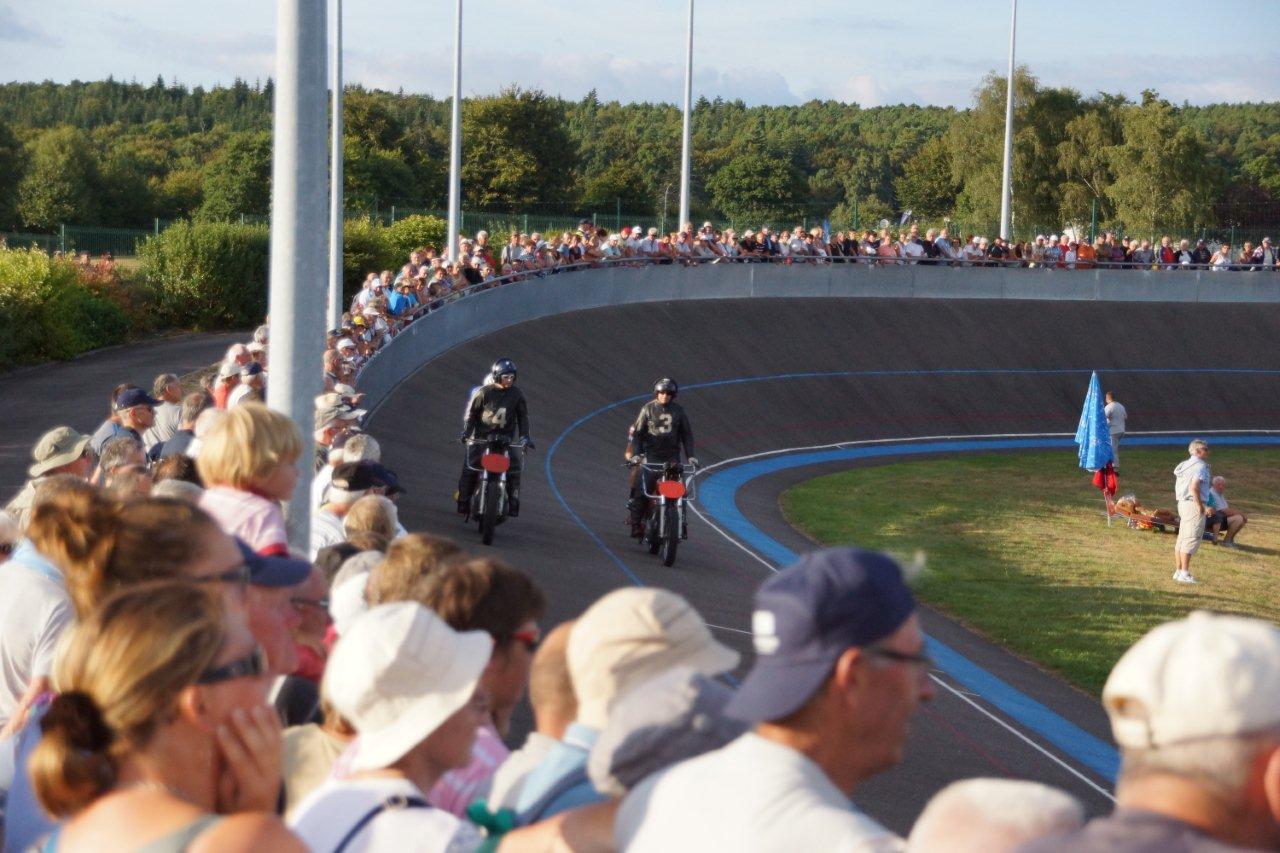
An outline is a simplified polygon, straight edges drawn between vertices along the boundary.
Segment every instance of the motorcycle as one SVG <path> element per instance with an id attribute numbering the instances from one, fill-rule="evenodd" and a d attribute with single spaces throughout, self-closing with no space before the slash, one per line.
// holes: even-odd
<path id="1" fill-rule="evenodd" d="M 685 504 L 694 497 L 691 476 L 696 468 L 674 460 L 666 462 L 636 462 L 646 471 L 657 472 L 658 476 L 654 481 L 655 492 L 650 494 L 644 486 L 644 479 L 642 475 L 642 490 L 647 502 L 644 520 L 644 535 L 640 542 L 648 546 L 650 554 L 660 555 L 663 565 L 669 567 L 673 565 L 680 542 L 687 539 Z"/>
<path id="2" fill-rule="evenodd" d="M 524 442 L 513 443 L 505 436 L 496 434 L 486 439 L 467 439 L 468 446 L 482 445 L 486 448 L 479 458 L 479 467 L 474 467 L 468 461 L 467 468 L 480 473 L 471 497 L 468 519 L 477 519 L 483 544 L 492 545 L 496 527 L 508 518 L 507 474 L 511 466 L 511 453 L 524 451 Z"/>

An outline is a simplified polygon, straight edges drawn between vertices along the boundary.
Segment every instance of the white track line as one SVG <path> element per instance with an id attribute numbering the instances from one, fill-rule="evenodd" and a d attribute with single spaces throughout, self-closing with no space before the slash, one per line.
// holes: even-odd
<path id="1" fill-rule="evenodd" d="M 962 692 L 956 689 L 935 675 L 930 674 L 930 678 L 938 684 L 986 716 L 1077 778 L 1095 791 L 1113 802 L 1116 800 L 1113 794 L 1097 784 L 1065 761 L 1052 753 L 1019 731 L 1007 722 L 981 706 Z"/>

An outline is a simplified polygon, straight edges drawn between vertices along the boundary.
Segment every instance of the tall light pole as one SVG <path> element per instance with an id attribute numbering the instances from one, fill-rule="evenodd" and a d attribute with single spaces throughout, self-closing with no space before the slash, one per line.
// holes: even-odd
<path id="1" fill-rule="evenodd" d="M 683 228 L 690 216 L 691 133 L 692 87 L 693 59 L 694 8 L 694 0 L 689 0 L 688 11 L 685 83 L 680 184 L 680 203 L 678 227 Z"/>
<path id="2" fill-rule="evenodd" d="M 1000 225 L 1000 236 L 1007 241 L 1010 237 L 1011 199 L 1012 185 L 1013 127 L 1015 80 L 1015 54 L 1017 11 L 1017 0 L 1012 0 L 1012 7 L 1010 31 L 1005 128 Z"/>
<path id="3" fill-rule="evenodd" d="M 447 226 L 447 259 L 450 264 L 457 262 L 460 224 L 461 112 L 460 106 L 461 96 L 462 5 L 462 0 L 456 0 L 454 63 L 451 120 L 448 221 Z"/>
<path id="4" fill-rule="evenodd" d="M 310 488 L 312 477 L 314 398 L 323 388 L 321 361 L 324 347 L 325 303 L 315 295 L 318 283 L 325 280 L 327 253 L 323 239 L 328 193 L 326 170 L 326 4 L 317 0 L 278 0 L 272 182 L 269 310 L 271 321 L 271 369 L 267 405 L 293 419 L 303 437 L 298 476 L 287 515 L 290 544 L 302 550 L 309 550 Z"/>
<path id="5" fill-rule="evenodd" d="M 343 306 L 343 235 L 344 222 L 343 117 L 342 28 L 342 0 L 334 0 L 335 5 L 331 63 L 331 114 L 329 241 L 329 289 L 327 326 L 331 328 L 339 327 Z"/>

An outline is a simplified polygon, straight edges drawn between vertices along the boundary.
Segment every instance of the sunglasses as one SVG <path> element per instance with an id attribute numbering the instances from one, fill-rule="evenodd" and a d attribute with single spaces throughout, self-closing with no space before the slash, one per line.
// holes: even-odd
<path id="1" fill-rule="evenodd" d="M 540 646 L 541 638 L 539 634 L 536 630 L 530 630 L 528 631 L 520 631 L 513 634 L 513 640 L 522 644 L 530 654 L 535 653 Z"/>
<path id="2" fill-rule="evenodd" d="M 268 671 L 266 655 L 260 646 L 255 646 L 252 652 L 245 657 L 205 671 L 197 679 L 196 684 L 208 685 L 246 677 L 254 677 L 262 675 Z"/>
<path id="3" fill-rule="evenodd" d="M 934 668 L 936 664 L 934 660 L 926 654 L 918 653 L 908 653 L 870 645 L 863 650 L 874 657 L 895 662 L 914 664 L 926 669 Z"/>

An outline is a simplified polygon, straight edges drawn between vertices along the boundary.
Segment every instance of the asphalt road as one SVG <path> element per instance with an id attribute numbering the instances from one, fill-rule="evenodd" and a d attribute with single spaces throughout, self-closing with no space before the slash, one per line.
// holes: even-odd
<path id="1" fill-rule="evenodd" d="M 182 375 L 218 361 L 231 343 L 249 339 L 246 332 L 180 335 L 151 342 L 94 351 L 73 360 L 26 368 L 0 375 L 0 398 L 9 402 L 0 430 L 0 494 L 5 502 L 24 484 L 31 451 L 40 435 L 55 426 L 66 425 L 87 433 L 97 428 L 108 414 L 110 392 L 118 385 L 127 381 L 150 390 L 156 376 L 168 372 Z"/>
<path id="2" fill-rule="evenodd" d="M 1131 430 L 1280 429 L 1280 375 L 1274 357 L 1280 314 L 1274 306 L 936 301 L 775 299 L 655 304 L 594 310 L 525 323 L 454 348 L 423 366 L 374 412 L 369 427 L 409 491 L 399 502 L 405 526 L 454 536 L 466 546 L 482 549 L 474 527 L 464 527 L 451 508 L 462 452 L 453 442 L 467 392 L 495 357 L 510 356 L 519 364 L 539 450 L 527 457 L 522 517 L 500 528 L 492 552 L 535 575 L 553 602 L 549 624 L 576 614 L 609 589 L 636 582 L 674 589 L 691 600 L 723 640 L 751 660 L 748 634 L 751 594 L 770 570 L 704 523 L 694 520 L 675 566 L 667 569 L 628 538 L 624 524 L 626 473 L 621 467 L 627 425 L 659 375 L 679 379 L 703 464 L 765 451 L 861 439 L 1074 431 L 1091 368 L 1127 403 Z M 939 695 L 915 719 L 902 765 L 858 790 L 858 804 L 893 828 L 904 832 L 929 796 L 948 781 L 976 775 L 1033 778 L 1079 795 L 1092 813 L 1109 809 L 1108 780 L 940 672 Z M 936 613 L 925 611 L 925 627 L 931 635 L 1088 734 L 1110 742 L 1106 719 L 1097 701 Z M 792 482 L 844 466 L 789 470 L 755 480 L 738 493 L 737 505 L 759 528 L 798 551 L 813 547 L 782 520 L 776 498 Z M 1162 566 L 1151 582 L 1168 581 Z"/>

